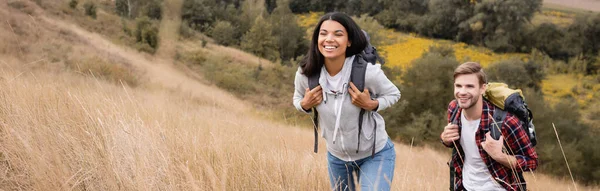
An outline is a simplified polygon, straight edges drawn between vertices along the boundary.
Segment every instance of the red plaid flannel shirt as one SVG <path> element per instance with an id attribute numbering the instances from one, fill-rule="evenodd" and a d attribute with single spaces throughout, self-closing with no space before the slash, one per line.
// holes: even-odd
<path id="1" fill-rule="evenodd" d="M 538 164 L 537 160 L 538 156 L 529 139 L 526 131 L 521 127 L 521 123 L 517 117 L 508 113 L 501 128 L 502 135 L 504 136 L 504 144 L 509 154 L 515 156 L 519 167 L 513 169 L 506 167 L 492 159 L 481 146 L 481 142 L 485 140 L 485 135 L 489 130 L 489 126 L 493 122 L 492 118 L 495 107 L 487 101 L 483 99 L 483 110 L 479 127 L 476 133 L 476 141 L 481 157 L 495 181 L 509 191 L 518 190 L 523 190 L 527 187 L 521 172 L 528 171 L 532 171 L 536 169 Z M 454 144 L 457 146 L 458 152 L 452 156 L 451 163 L 455 169 L 453 190 L 464 190 L 462 183 L 462 172 L 464 153 L 458 139 Z M 455 100 L 448 105 L 448 122 L 452 121 L 451 116 L 452 111 L 458 106 L 457 101 Z M 459 108 L 456 115 L 459 127 L 459 135 L 461 126 L 460 118 L 462 110 Z M 450 147 L 454 147 L 453 143 Z"/>

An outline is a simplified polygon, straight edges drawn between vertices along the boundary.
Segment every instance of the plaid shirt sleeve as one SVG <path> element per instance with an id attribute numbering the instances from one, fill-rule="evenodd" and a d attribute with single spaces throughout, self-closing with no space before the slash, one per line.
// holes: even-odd
<path id="1" fill-rule="evenodd" d="M 538 157 L 534 147 L 530 141 L 526 131 L 522 126 L 522 124 L 517 117 L 510 114 L 508 114 L 504 123 L 503 134 L 507 136 L 505 136 L 505 140 L 509 154 L 514 155 L 517 160 L 517 167 L 515 170 L 518 172 L 528 171 L 532 171 L 536 169 L 538 165 Z"/>

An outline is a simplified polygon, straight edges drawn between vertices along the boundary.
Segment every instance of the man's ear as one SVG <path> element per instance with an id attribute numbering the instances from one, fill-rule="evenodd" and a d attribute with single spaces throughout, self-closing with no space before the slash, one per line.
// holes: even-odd
<path id="1" fill-rule="evenodd" d="M 482 95 L 485 94 L 485 93 L 487 89 L 487 83 L 483 84 L 481 86 L 481 91 Z"/>

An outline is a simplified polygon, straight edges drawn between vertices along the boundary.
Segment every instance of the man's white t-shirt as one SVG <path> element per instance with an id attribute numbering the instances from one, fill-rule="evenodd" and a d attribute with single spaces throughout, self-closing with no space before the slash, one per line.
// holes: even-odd
<path id="1" fill-rule="evenodd" d="M 461 116 L 461 123 L 462 125 L 460 143 L 463 149 L 465 155 L 464 159 L 463 176 L 463 185 L 465 189 L 476 191 L 482 190 L 489 191 L 505 191 L 505 189 L 493 179 L 490 173 L 482 159 L 475 141 L 475 135 L 479 127 L 480 119 L 469 121 L 465 117 L 463 112 Z"/>

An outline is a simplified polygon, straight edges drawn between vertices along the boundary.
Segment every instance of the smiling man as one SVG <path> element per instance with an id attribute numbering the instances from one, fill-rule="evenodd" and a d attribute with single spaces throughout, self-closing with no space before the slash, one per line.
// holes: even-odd
<path id="1" fill-rule="evenodd" d="M 488 191 L 505 190 L 526 190 L 526 184 L 521 172 L 533 170 L 537 167 L 537 154 L 518 118 L 508 113 L 500 128 L 502 134 L 498 140 L 492 138 L 489 131 L 492 127 L 493 121 L 492 117 L 496 107 L 482 97 L 486 89 L 486 76 L 479 64 L 474 62 L 467 62 L 456 68 L 454 74 L 454 100 L 448 105 L 448 125 L 444 127 L 441 137 L 442 143 L 447 147 L 454 149 L 450 163 L 451 175 L 451 181 L 450 190 L 484 190 Z"/>

